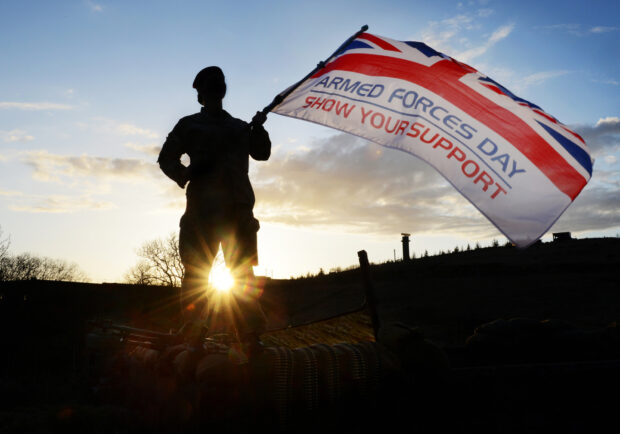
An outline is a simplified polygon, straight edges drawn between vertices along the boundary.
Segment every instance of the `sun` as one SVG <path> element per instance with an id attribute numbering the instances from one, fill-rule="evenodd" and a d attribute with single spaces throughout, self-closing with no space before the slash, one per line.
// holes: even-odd
<path id="1" fill-rule="evenodd" d="M 209 277 L 209 281 L 211 285 L 216 291 L 221 292 L 226 292 L 230 291 L 233 287 L 235 282 L 233 277 L 228 268 L 222 263 L 215 263 L 212 269 Z"/>

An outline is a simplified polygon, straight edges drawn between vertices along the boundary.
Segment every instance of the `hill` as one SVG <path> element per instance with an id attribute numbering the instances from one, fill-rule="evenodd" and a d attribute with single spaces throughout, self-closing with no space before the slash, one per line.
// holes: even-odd
<path id="1" fill-rule="evenodd" d="M 400 321 L 421 328 L 427 336 L 439 343 L 447 345 L 462 344 L 478 325 L 498 318 L 519 317 L 562 319 L 586 327 L 605 325 L 620 318 L 620 295 L 618 280 L 620 238 L 599 238 L 537 244 L 523 251 L 510 246 L 484 248 L 416 259 L 409 262 L 391 262 L 371 265 L 371 277 L 378 299 L 380 316 L 383 321 Z M 84 321 L 97 317 L 165 331 L 178 326 L 175 288 L 117 284 L 93 284 L 43 281 L 4 282 L 0 288 L 0 323 L 4 332 L 16 333 L 14 325 L 21 324 L 17 333 L 27 336 L 67 331 L 75 338 L 82 332 Z M 310 277 L 286 280 L 260 278 L 264 292 L 262 302 L 269 319 L 268 327 L 272 332 L 269 342 L 298 346 L 321 340 L 320 328 L 331 330 L 324 337 L 327 341 L 368 339 L 371 335 L 369 319 L 360 311 L 365 301 L 359 268 Z M 316 338 L 298 341 L 285 339 L 286 334 L 307 335 L 309 326 Z M 293 331 L 288 328 L 316 323 Z M 337 317 L 354 312 L 359 312 L 353 316 Z M 338 331 L 338 323 L 342 321 L 342 331 Z"/>
<path id="2" fill-rule="evenodd" d="M 598 238 L 546 243 L 541 243 L 524 250 L 510 246 L 492 247 L 415 259 L 409 262 L 393 262 L 371 265 L 371 277 L 378 297 L 380 317 L 384 321 L 400 321 L 421 328 L 425 335 L 438 343 L 446 345 L 460 345 L 480 325 L 498 318 L 521 317 L 564 320 L 586 328 L 606 325 L 620 318 L 620 297 L 618 272 L 620 264 L 620 238 Z M 287 302 L 282 296 L 274 298 L 289 309 L 289 322 L 293 325 L 307 323 L 309 318 L 326 318 L 338 311 L 343 312 L 355 309 L 363 300 L 359 270 L 349 270 L 344 272 L 296 280 L 271 282 L 273 293 L 286 294 Z M 362 319 L 359 327 L 368 326 L 368 320 Z"/>
<path id="3" fill-rule="evenodd" d="M 377 299 L 380 319 L 384 322 L 399 321 L 419 328 L 425 336 L 444 347 L 453 363 L 459 354 L 458 349 L 479 325 L 499 318 L 526 317 L 536 320 L 551 318 L 567 321 L 586 329 L 604 326 L 618 319 L 620 311 L 618 276 L 620 239 L 576 239 L 568 242 L 539 244 L 525 251 L 509 247 L 494 247 L 417 259 L 410 262 L 393 262 L 372 265 L 370 272 Z M 0 432 L 50 432 L 49 427 L 62 427 L 68 419 L 77 432 L 86 432 L 95 420 L 103 432 L 117 432 L 115 408 L 94 403 L 84 381 L 84 353 L 85 321 L 92 318 L 108 318 L 121 323 L 164 331 L 178 324 L 176 290 L 172 288 L 111 284 L 91 284 L 41 281 L 3 283 L 0 287 L 0 339 L 4 346 L 0 363 Z M 617 382 L 617 363 L 608 365 L 587 365 L 580 371 L 570 364 L 561 369 L 578 373 L 569 377 L 555 374 L 538 365 L 526 366 L 524 375 L 495 366 L 455 369 L 449 399 L 441 401 L 474 432 L 495 432 L 488 427 L 535 423 L 542 426 L 575 425 L 562 412 L 568 407 L 587 428 L 590 419 L 586 414 L 613 415 L 599 392 L 603 386 L 613 390 Z M 363 309 L 364 295 L 360 270 L 354 269 L 341 272 L 290 280 L 260 279 L 264 289 L 263 301 L 271 330 L 262 337 L 268 344 L 296 347 L 319 343 L 354 342 L 373 339 L 370 319 Z M 540 400 L 532 400 L 529 390 L 535 386 Z M 584 413 L 587 402 L 597 409 Z M 557 415 L 545 424 L 550 412 Z M 523 382 L 534 374 L 535 381 Z M 547 398 L 555 402 L 550 408 Z M 591 432 L 587 429 L 573 432 Z"/>

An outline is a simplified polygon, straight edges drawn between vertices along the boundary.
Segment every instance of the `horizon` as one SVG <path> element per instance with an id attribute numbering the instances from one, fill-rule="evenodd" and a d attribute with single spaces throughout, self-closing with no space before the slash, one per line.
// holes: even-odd
<path id="1" fill-rule="evenodd" d="M 215 63 L 223 68 L 229 88 L 223 107 L 234 116 L 247 121 L 278 93 L 300 79 L 363 24 L 369 24 L 369 32 L 399 40 L 418 40 L 483 72 L 523 98 L 532 101 L 583 136 L 596 160 L 592 181 L 542 239 L 547 241 L 553 232 L 571 232 L 575 238 L 616 237 L 620 226 L 620 50 L 618 46 L 620 5 L 607 0 L 585 8 L 580 2 L 508 5 L 490 1 L 444 1 L 412 7 L 405 1 L 292 4 L 284 2 L 218 4 L 153 2 L 148 9 L 118 1 L 77 1 L 54 4 L 37 1 L 0 5 L 1 36 L 7 42 L 0 50 L 8 65 L 0 73 L 0 229 L 11 238 L 11 254 L 26 252 L 77 263 L 93 282 L 121 282 L 125 273 L 139 261 L 135 251 L 145 242 L 176 232 L 184 207 L 184 193 L 160 171 L 155 161 L 164 139 L 179 118 L 200 110 L 191 83 L 197 71 Z M 273 152 L 269 162 L 250 161 L 250 177 L 256 193 L 255 216 L 260 220 L 258 276 L 285 278 L 357 264 L 356 251 L 366 249 L 372 262 L 391 260 L 400 250 L 400 232 L 412 233 L 411 253 L 418 255 L 474 244 L 504 243 L 505 237 L 433 169 L 421 161 L 332 129 L 270 113 L 265 126 L 271 137 Z"/>

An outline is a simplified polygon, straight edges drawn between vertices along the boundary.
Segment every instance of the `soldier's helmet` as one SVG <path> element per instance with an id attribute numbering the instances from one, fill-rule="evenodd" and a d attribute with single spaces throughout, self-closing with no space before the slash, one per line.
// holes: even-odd
<path id="1" fill-rule="evenodd" d="M 224 98 L 226 91 L 226 87 L 225 78 L 222 70 L 216 66 L 210 66 L 201 70 L 196 76 L 193 83 L 193 88 L 205 96 Z"/>

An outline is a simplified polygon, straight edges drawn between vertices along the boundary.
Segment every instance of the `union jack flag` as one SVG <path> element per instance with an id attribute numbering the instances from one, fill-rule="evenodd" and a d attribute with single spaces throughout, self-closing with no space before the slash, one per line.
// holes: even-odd
<path id="1" fill-rule="evenodd" d="M 521 247 L 534 242 L 548 230 L 591 179 L 593 160 L 583 139 L 537 105 L 518 97 L 500 84 L 469 66 L 433 49 L 421 42 L 399 41 L 362 32 L 341 49 L 321 68 L 304 81 L 275 108 L 274 112 L 319 123 L 358 135 L 384 146 L 400 150 L 421 158 L 434 167 L 513 242 Z"/>

